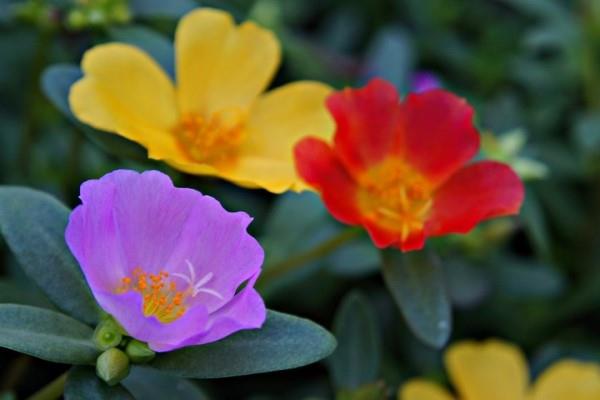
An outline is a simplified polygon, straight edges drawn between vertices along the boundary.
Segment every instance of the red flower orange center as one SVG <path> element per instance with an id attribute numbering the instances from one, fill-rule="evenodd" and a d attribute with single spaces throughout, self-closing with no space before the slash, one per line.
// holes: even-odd
<path id="1" fill-rule="evenodd" d="M 358 201 L 360 207 L 369 219 L 388 230 L 399 233 L 403 241 L 407 239 L 411 233 L 421 231 L 432 205 L 432 191 L 429 182 L 421 175 L 411 167 L 396 157 L 391 157 L 370 168 L 358 178 L 360 188 Z"/>
<path id="2" fill-rule="evenodd" d="M 247 114 L 244 110 L 237 108 L 228 108 L 211 114 L 207 117 L 194 113 L 185 114 L 181 118 L 179 123 L 173 131 L 179 142 L 180 147 L 186 155 L 194 161 L 213 164 L 223 164 L 232 161 L 239 146 L 245 138 L 245 126 Z"/>

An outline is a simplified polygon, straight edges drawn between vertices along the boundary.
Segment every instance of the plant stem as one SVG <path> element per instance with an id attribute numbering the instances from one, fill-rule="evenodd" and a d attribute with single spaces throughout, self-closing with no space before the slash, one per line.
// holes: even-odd
<path id="1" fill-rule="evenodd" d="M 68 373 L 67 371 L 48 384 L 28 398 L 28 400 L 55 400 L 60 398 L 63 394 L 66 381 Z"/>
<path id="2" fill-rule="evenodd" d="M 264 269 L 260 279 L 257 284 L 258 289 L 268 286 L 274 280 L 292 271 L 297 268 L 328 254 L 355 238 L 360 234 L 361 230 L 357 228 L 350 228 L 344 230 L 337 235 L 323 242 L 317 246 L 305 252 L 301 253 L 269 266 L 267 265 Z"/>

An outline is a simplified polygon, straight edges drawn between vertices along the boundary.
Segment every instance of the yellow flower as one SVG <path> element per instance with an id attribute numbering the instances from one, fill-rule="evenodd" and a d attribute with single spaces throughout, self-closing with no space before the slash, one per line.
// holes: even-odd
<path id="1" fill-rule="evenodd" d="M 526 361 L 521 351 L 513 345 L 498 340 L 489 340 L 482 343 L 466 341 L 454 345 L 446 352 L 445 361 L 447 369 L 461 400 L 600 400 L 600 366 L 595 364 L 568 360 L 559 361 L 543 372 L 534 384 L 530 386 Z M 422 379 L 414 379 L 405 384 L 398 393 L 398 400 L 453 400 L 456 398 L 440 386 Z"/>
<path id="2" fill-rule="evenodd" d="M 271 32 L 249 21 L 236 26 L 231 14 L 203 7 L 184 16 L 177 27 L 175 40 L 177 81 L 176 85 L 150 56 L 135 46 L 117 43 L 99 45 L 86 52 L 82 61 L 84 77 L 72 86 L 69 99 L 72 111 L 80 120 L 96 128 L 121 135 L 146 147 L 150 158 L 163 160 L 176 168 L 190 173 L 219 176 L 246 187 L 261 187 L 276 193 L 306 188 L 295 173 L 292 150 L 298 140 L 307 135 L 317 135 L 329 140 L 333 133 L 333 122 L 323 104 L 331 89 L 322 83 L 305 81 L 288 84 L 263 94 L 276 71 L 281 59 L 279 42 Z"/>

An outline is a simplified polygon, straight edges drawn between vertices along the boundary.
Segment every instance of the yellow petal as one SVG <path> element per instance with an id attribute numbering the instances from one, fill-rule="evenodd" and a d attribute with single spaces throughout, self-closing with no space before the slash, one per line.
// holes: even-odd
<path id="1" fill-rule="evenodd" d="M 82 63 L 84 77 L 72 86 L 69 97 L 70 106 L 75 116 L 81 121 L 98 129 L 115 133 L 146 146 L 153 157 L 170 156 L 178 152 L 173 136 L 170 131 L 177 122 L 178 118 L 174 88 L 169 78 L 151 57 L 139 49 L 129 45 L 113 43 L 94 47 L 85 53 Z"/>
<path id="2" fill-rule="evenodd" d="M 434 383 L 419 379 L 414 379 L 403 385 L 398 394 L 398 400 L 453 400 L 453 398 L 445 389 Z"/>
<path id="3" fill-rule="evenodd" d="M 247 126 L 247 138 L 241 147 L 238 163 L 229 175 L 232 179 L 242 182 L 251 182 L 270 191 L 278 193 L 289 189 L 300 190 L 306 188 L 296 173 L 293 156 L 293 148 L 300 139 L 307 136 L 313 136 L 331 140 L 334 130 L 334 123 L 325 106 L 325 100 L 332 90 L 324 84 L 304 81 L 285 85 L 260 97 L 250 110 Z"/>
<path id="4" fill-rule="evenodd" d="M 184 113 L 197 113 L 207 115 L 228 107 L 247 107 L 259 94 L 263 92 L 271 80 L 280 62 L 280 49 L 279 42 L 271 32 L 251 22 L 246 22 L 236 27 L 232 17 L 228 13 L 208 8 L 203 8 L 186 15 L 179 23 L 176 34 L 177 76 L 177 90 L 180 109 Z"/>
<path id="5" fill-rule="evenodd" d="M 544 372 L 537 380 L 530 396 L 530 400 L 595 400 L 600 399 L 600 367 L 596 364 L 565 360 L 555 364 Z"/>
<path id="6" fill-rule="evenodd" d="M 526 362 L 522 353 L 517 347 L 501 341 L 490 340 L 483 343 L 463 342 L 450 347 L 445 356 L 446 365 L 451 378 L 462 400 L 520 400 L 524 399 L 528 382 L 528 375 Z"/>

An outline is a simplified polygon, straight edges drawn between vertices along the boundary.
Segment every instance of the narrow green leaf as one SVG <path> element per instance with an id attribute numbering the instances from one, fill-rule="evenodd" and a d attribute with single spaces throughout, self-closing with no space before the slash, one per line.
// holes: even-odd
<path id="1" fill-rule="evenodd" d="M 80 269 L 65 243 L 64 234 L 70 212 L 68 208 L 51 196 L 42 192 L 25 188 L 5 186 L 0 188 L 0 230 L 11 250 L 28 276 L 35 282 L 60 309 L 80 320 L 91 323 L 95 322 L 99 313 L 99 309 L 84 280 Z"/>
<path id="2" fill-rule="evenodd" d="M 441 348 L 447 341 L 451 332 L 451 313 L 450 304 L 445 288 L 442 267 L 430 254 L 423 252 L 413 252 L 403 254 L 396 250 L 391 250 L 384 253 L 383 275 L 387 286 L 414 334 L 425 343 L 436 348 Z"/>
<path id="3" fill-rule="evenodd" d="M 548 233 L 549 232 L 547 220 L 536 192 L 532 190 L 527 190 L 520 217 L 523 222 L 525 231 L 534 246 L 536 251 L 540 258 L 549 258 L 550 252 L 550 241 Z"/>
<path id="4" fill-rule="evenodd" d="M 198 6 L 193 0 L 171 0 L 167 1 L 163 0 L 130 0 L 129 5 L 133 15 L 141 17 L 169 17 L 178 18 Z"/>
<path id="5" fill-rule="evenodd" d="M 0 279 L 0 303 L 13 303 L 30 305 L 45 308 L 53 308 L 53 306 L 47 298 L 34 284 L 28 285 L 13 279 Z"/>
<path id="6" fill-rule="evenodd" d="M 0 346 L 52 362 L 71 364 L 93 364 L 99 352 L 91 340 L 93 332 L 90 327 L 66 315 L 53 311 L 30 306 L 10 304 L 0 304 Z"/>
<path id="7" fill-rule="evenodd" d="M 78 66 L 69 64 L 56 64 L 45 69 L 41 78 L 41 86 L 43 91 L 49 100 L 66 116 L 74 122 L 75 118 L 70 109 L 68 97 L 70 89 L 73 83 L 82 78 L 83 74 L 81 70 Z"/>
<path id="8" fill-rule="evenodd" d="M 451 300 L 452 304 L 458 308 L 466 308 L 474 306 L 483 300 L 491 291 L 491 285 L 488 275 L 480 268 L 471 264 L 466 260 L 456 259 L 444 263 L 445 278 L 448 295 Z"/>
<path id="9" fill-rule="evenodd" d="M 174 377 L 150 368 L 134 366 L 131 371 L 130 374 L 122 383 L 136 399 L 153 400 L 162 400 L 170 398 L 181 400 L 209 400 L 208 395 L 202 391 L 198 385 L 186 379 Z"/>
<path id="10" fill-rule="evenodd" d="M 372 383 L 377 379 L 381 360 L 381 340 L 374 311 L 366 298 L 359 291 L 354 291 L 345 297 L 336 314 L 333 326 L 333 332 L 338 342 L 338 346 L 328 361 L 336 388 L 354 390 L 365 384 Z"/>
<path id="11" fill-rule="evenodd" d="M 367 276 L 373 274 L 379 270 L 381 263 L 380 253 L 369 238 L 365 236 L 360 237 L 344 246 L 333 252 L 326 258 L 326 262 L 329 267 L 329 271 L 338 276 L 355 278 Z"/>
<path id="12" fill-rule="evenodd" d="M 541 263 L 534 260 L 522 259 L 514 257 L 502 257 L 494 262 L 492 272 L 495 290 L 500 293 L 511 298 L 528 299 L 551 298 L 556 297 L 562 293 L 566 286 L 565 278 L 558 269 L 554 268 L 550 265 Z"/>
<path id="13" fill-rule="evenodd" d="M 92 400 L 131 400 L 135 398 L 121 385 L 109 386 L 97 377 L 93 367 L 74 367 L 70 370 L 65 388 L 65 400 L 77 400 L 81 399 Z"/>
<path id="14" fill-rule="evenodd" d="M 266 323 L 261 329 L 242 331 L 220 341 L 205 345 L 190 347 L 159 355 L 149 365 L 154 368 L 179 377 L 208 379 L 247 375 L 296 368 L 319 361 L 332 353 L 336 345 L 335 338 L 323 328 L 308 320 L 277 312 L 269 311 Z"/>
<path id="15" fill-rule="evenodd" d="M 412 40 L 407 31 L 397 26 L 390 26 L 380 30 L 370 45 L 367 54 L 367 63 L 366 70 L 369 76 L 377 76 L 385 79 L 396 85 L 396 87 L 404 92 L 410 90 L 410 74 L 414 67 L 415 59 Z"/>
<path id="16" fill-rule="evenodd" d="M 139 145 L 114 134 L 101 131 L 92 128 L 79 122 L 73 114 L 70 109 L 68 98 L 71 85 L 81 78 L 83 74 L 78 66 L 69 64 L 56 64 L 45 69 L 42 75 L 41 82 L 42 91 L 54 106 L 89 138 L 89 140 L 107 152 L 126 159 L 147 160 L 146 151 Z"/>
<path id="17" fill-rule="evenodd" d="M 387 393 L 387 388 L 383 382 L 375 382 L 360 387 L 355 390 L 345 390 L 339 391 L 336 395 L 336 400 L 384 400 L 388 398 Z"/>
<path id="18" fill-rule="evenodd" d="M 109 29 L 108 33 L 113 40 L 133 45 L 142 49 L 150 55 L 154 60 L 158 62 L 173 80 L 175 78 L 174 57 L 175 57 L 174 50 L 172 43 L 168 38 L 157 32 L 142 26 L 127 26 L 125 27 L 113 27 Z"/>

